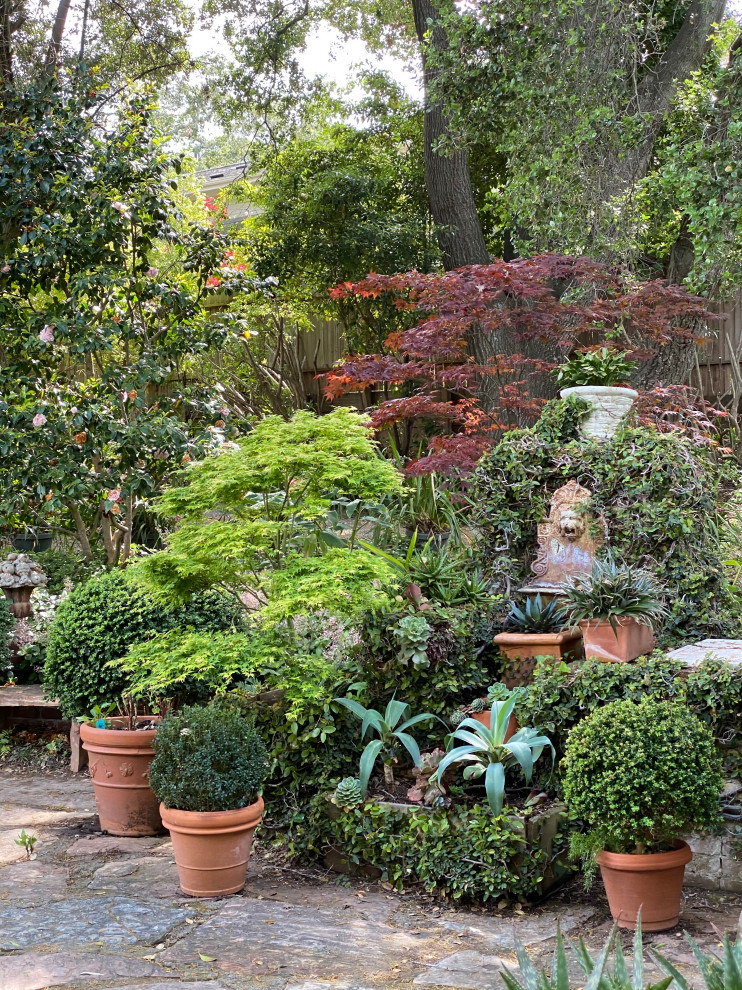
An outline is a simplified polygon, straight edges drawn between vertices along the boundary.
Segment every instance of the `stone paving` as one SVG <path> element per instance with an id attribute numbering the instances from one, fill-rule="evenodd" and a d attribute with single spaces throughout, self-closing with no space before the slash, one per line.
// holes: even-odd
<path id="1" fill-rule="evenodd" d="M 315 870 L 293 867 L 257 845 L 244 894 L 209 902 L 185 897 L 179 889 L 168 838 L 122 839 L 100 834 L 88 776 L 12 774 L 0 770 L 0 990 L 89 990 L 365 990 L 384 988 L 453 987 L 465 990 L 503 990 L 502 968 L 516 969 L 515 934 L 540 962 L 549 962 L 557 923 L 572 937 L 583 937 L 595 951 L 601 946 L 612 926 L 599 888 L 589 899 L 575 882 L 537 907 L 493 905 L 482 910 L 457 909 L 416 894 L 399 895 L 380 884 L 365 884 Z M 680 923 L 706 948 L 716 948 L 722 932 L 736 929 L 742 903 L 741 898 L 688 890 Z M 679 930 L 645 938 L 672 958 L 683 971 L 694 974 L 690 950 Z M 22 828 L 38 837 L 34 858 L 29 861 L 15 841 Z"/>

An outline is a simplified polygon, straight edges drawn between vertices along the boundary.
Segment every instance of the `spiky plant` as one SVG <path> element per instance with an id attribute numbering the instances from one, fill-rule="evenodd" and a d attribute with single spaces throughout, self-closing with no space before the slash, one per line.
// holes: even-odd
<path id="1" fill-rule="evenodd" d="M 563 599 L 562 613 L 564 618 L 573 628 L 583 621 L 608 620 L 615 633 L 618 619 L 632 618 L 653 628 L 667 613 L 667 609 L 662 600 L 662 588 L 653 576 L 638 568 L 618 565 L 612 558 L 596 561 L 589 575 L 573 577 L 567 587 Z"/>
<path id="2" fill-rule="evenodd" d="M 467 717 L 465 712 L 463 708 L 458 708 L 452 712 L 449 719 L 450 725 L 455 728 Z"/>
<path id="3" fill-rule="evenodd" d="M 713 953 L 707 954 L 703 952 L 690 936 L 686 932 L 685 936 L 691 947 L 707 990 L 742 990 L 742 939 L 738 937 L 734 944 L 727 933 L 723 938 L 723 959 Z M 651 951 L 661 967 L 681 990 L 693 990 L 693 987 L 671 962 L 653 948 Z"/>
<path id="4" fill-rule="evenodd" d="M 333 800 L 336 805 L 340 807 L 349 808 L 355 807 L 363 803 L 364 799 L 360 779 L 352 777 L 346 777 L 338 783 L 334 793 Z"/>
<path id="5" fill-rule="evenodd" d="M 584 990 L 667 990 L 674 977 L 670 976 L 644 986 L 644 969 L 641 926 L 639 917 L 634 937 L 632 966 L 628 970 L 615 925 L 598 957 L 594 960 L 581 938 L 577 946 L 566 940 L 585 976 L 576 984 Z M 550 973 L 543 969 L 538 971 L 519 939 L 515 938 L 516 951 L 523 983 L 519 982 L 507 968 L 501 975 L 509 990 L 572 990 L 569 977 L 567 954 L 559 925 Z M 612 970 L 609 966 L 611 952 L 615 948 Z M 709 990 L 721 990 L 721 988 L 709 987 Z M 691 990 L 687 985 L 681 990 Z"/>
<path id="6" fill-rule="evenodd" d="M 535 596 L 527 598 L 524 606 L 520 608 L 514 601 L 510 601 L 510 610 L 506 619 L 506 627 L 513 631 L 521 633 L 548 633 L 557 632 L 563 628 L 563 619 L 560 606 L 555 598 L 545 603 L 543 603 L 540 593 Z"/>
<path id="7" fill-rule="evenodd" d="M 480 713 L 484 711 L 486 706 L 484 699 L 480 698 L 476 698 L 470 703 L 469 708 L 470 712 L 475 713 Z"/>

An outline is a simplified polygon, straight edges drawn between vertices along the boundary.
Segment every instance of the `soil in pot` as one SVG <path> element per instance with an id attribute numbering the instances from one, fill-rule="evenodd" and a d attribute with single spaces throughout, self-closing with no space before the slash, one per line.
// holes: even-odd
<path id="1" fill-rule="evenodd" d="M 634 930 L 636 926 L 637 916 L 641 910 L 641 923 L 643 931 L 663 931 L 675 926 L 678 921 L 685 867 L 693 856 L 688 844 L 679 839 L 674 849 L 666 852 L 636 855 L 611 853 L 603 850 L 597 857 L 612 916 L 619 927 Z"/>
<path id="2" fill-rule="evenodd" d="M 256 802 L 241 809 L 216 812 L 201 812 L 167 809 L 162 803 L 159 809 L 163 824 L 170 832 L 181 888 L 184 893 L 197 897 L 214 897 L 237 893 L 244 887 L 255 828 L 261 823 L 264 807 L 263 799 L 259 798 Z"/>
<path id="3" fill-rule="evenodd" d="M 615 632 L 608 620 L 586 621 L 579 624 L 582 633 L 586 658 L 609 662 L 626 662 L 651 653 L 654 645 L 654 636 L 650 627 L 632 618 L 617 619 Z"/>
<path id="4" fill-rule="evenodd" d="M 154 756 L 153 744 L 159 719 L 147 719 L 146 728 L 126 729 L 127 719 L 107 719 L 113 727 L 103 729 L 89 723 L 81 723 L 80 730 L 82 745 L 89 755 L 89 765 L 101 827 L 112 835 L 125 836 L 148 836 L 160 834 L 163 830 L 156 798 L 149 785 L 149 768 Z"/>

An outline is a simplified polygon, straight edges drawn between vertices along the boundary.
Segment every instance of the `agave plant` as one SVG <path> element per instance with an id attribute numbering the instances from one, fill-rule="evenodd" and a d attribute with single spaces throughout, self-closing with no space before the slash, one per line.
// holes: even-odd
<path id="1" fill-rule="evenodd" d="M 505 768 L 519 764 L 527 784 L 532 779 L 534 761 L 539 759 L 545 747 L 550 747 L 554 759 L 554 749 L 549 738 L 533 728 L 521 728 L 505 743 L 509 722 L 518 698 L 512 697 L 507 700 L 493 702 L 490 712 L 490 728 L 471 718 L 464 719 L 449 737 L 449 747 L 457 739 L 465 744 L 449 750 L 439 766 L 438 773 L 441 778 L 448 767 L 457 764 L 466 764 L 463 777 L 468 780 L 484 776 L 485 789 L 489 806 L 496 816 L 502 811 L 505 789 Z"/>
<path id="2" fill-rule="evenodd" d="M 383 717 L 377 710 L 366 708 L 356 700 L 345 698 L 334 698 L 336 702 L 344 706 L 362 721 L 361 739 L 363 740 L 369 728 L 378 733 L 379 738 L 369 741 L 361 755 L 359 779 L 364 798 L 368 790 L 368 783 L 377 759 L 380 755 L 383 761 L 385 782 L 389 788 L 394 785 L 393 767 L 400 745 L 406 749 L 416 767 L 420 766 L 420 750 L 418 744 L 408 731 L 413 726 L 426 720 L 437 719 L 434 714 L 426 713 L 417 715 L 402 722 L 409 708 L 409 704 L 393 699 L 389 701 Z"/>
<path id="3" fill-rule="evenodd" d="M 567 586 L 563 599 L 563 617 L 573 628 L 582 621 L 608 620 L 615 633 L 618 619 L 631 618 L 650 626 L 653 630 L 655 624 L 667 615 L 667 609 L 662 600 L 662 588 L 652 576 L 641 569 L 618 565 L 612 558 L 596 561 L 589 575 L 573 577 Z"/>
<path id="4" fill-rule="evenodd" d="M 577 946 L 568 941 L 569 946 L 585 976 L 578 984 L 584 990 L 667 990 L 674 976 L 670 976 L 644 986 L 644 969 L 641 924 L 638 918 L 634 939 L 631 970 L 627 967 L 615 925 L 597 958 L 593 959 L 581 938 Z M 543 969 L 537 970 L 521 942 L 515 938 L 516 951 L 523 983 L 519 982 L 507 968 L 501 975 L 509 990 L 571 990 L 568 969 L 568 960 L 561 931 L 558 926 L 551 970 L 549 974 Z M 612 968 L 608 966 L 611 952 L 615 946 L 615 956 Z M 687 985 L 681 990 L 691 990 Z"/>
<path id="5" fill-rule="evenodd" d="M 691 947 L 707 990 L 742 990 L 742 938 L 733 943 L 727 934 L 723 941 L 723 958 L 719 958 L 715 953 L 706 955 L 686 932 L 686 938 Z M 680 990 L 693 990 L 693 987 L 671 962 L 653 948 L 652 953 L 661 967 L 675 983 Z"/>
<path id="6" fill-rule="evenodd" d="M 524 607 L 520 608 L 514 601 L 510 601 L 510 610 L 506 619 L 506 626 L 510 629 L 520 633 L 548 633 L 557 632 L 563 628 L 563 619 L 561 608 L 556 599 L 551 600 L 544 604 L 539 593 L 535 597 L 527 598 Z"/>

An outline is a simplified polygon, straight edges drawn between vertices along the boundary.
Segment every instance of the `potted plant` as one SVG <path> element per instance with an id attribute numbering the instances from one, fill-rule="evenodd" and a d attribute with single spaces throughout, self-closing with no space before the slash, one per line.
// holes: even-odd
<path id="1" fill-rule="evenodd" d="M 564 619 L 559 602 L 556 598 L 543 602 L 540 594 L 528 598 L 522 608 L 512 601 L 504 624 L 505 630 L 493 637 L 506 659 L 503 681 L 508 688 L 530 683 L 538 656 L 548 656 L 558 659 L 572 657 L 578 652 L 580 634 L 578 629 L 564 629 Z"/>
<path id="2" fill-rule="evenodd" d="M 154 756 L 153 744 L 160 721 L 159 716 L 137 714 L 132 701 L 126 700 L 127 714 L 122 716 L 110 716 L 116 705 L 112 705 L 106 712 L 94 707 L 91 718 L 79 718 L 82 747 L 89 754 L 89 767 L 101 828 L 112 835 L 123 836 L 151 836 L 163 832 L 157 799 L 150 786 L 149 773 Z"/>
<path id="3" fill-rule="evenodd" d="M 15 533 L 12 537 L 12 543 L 15 550 L 25 553 L 33 553 L 44 552 L 50 549 L 52 545 L 54 535 L 52 531 L 41 531 L 37 532 L 29 529 L 24 532 Z"/>
<path id="4" fill-rule="evenodd" d="M 685 865 L 692 859 L 691 849 L 678 836 L 689 831 L 708 829 L 719 822 L 719 796 L 723 786 L 722 762 L 709 729 L 681 703 L 644 698 L 638 703 L 631 700 L 615 701 L 597 710 L 571 730 L 561 766 L 565 798 L 572 818 L 584 821 L 588 833 L 572 836 L 572 853 L 586 861 L 588 880 L 596 865 L 600 867 L 612 915 L 620 927 L 635 929 L 640 910 L 642 926 L 648 931 L 662 931 L 677 924 Z"/>
<path id="5" fill-rule="evenodd" d="M 160 812 L 163 824 L 170 832 L 182 891 L 192 896 L 211 897 L 236 893 L 244 887 L 254 832 L 261 820 L 264 806 L 260 793 L 267 773 L 266 748 L 258 732 L 238 711 L 217 701 L 208 706 L 192 706 L 167 714 L 159 728 L 154 745 L 156 755 L 150 771 L 151 786 L 160 801 Z"/>
<path id="6" fill-rule="evenodd" d="M 603 561 L 596 561 L 589 575 L 572 577 L 565 591 L 563 602 L 563 615 L 572 627 L 581 630 L 586 658 L 612 662 L 625 662 L 650 653 L 654 644 L 654 627 L 668 612 L 661 599 L 661 588 L 653 577 L 640 569 L 617 565 L 611 558 Z"/>
<path id="7" fill-rule="evenodd" d="M 492 707 L 494 703 L 508 700 L 514 697 L 516 706 L 523 699 L 527 692 L 527 688 L 520 686 L 510 689 L 503 682 L 496 682 L 489 687 L 486 698 L 475 698 L 470 704 L 456 709 L 451 715 L 449 720 L 454 730 L 467 718 L 472 718 L 489 728 L 491 727 Z M 505 741 L 509 740 L 518 730 L 519 726 L 514 710 L 510 716 Z"/>
<path id="8" fill-rule="evenodd" d="M 596 349 L 589 349 L 578 353 L 568 361 L 557 368 L 554 373 L 556 380 L 561 386 L 560 397 L 565 398 L 570 395 L 575 395 L 586 401 L 590 407 L 581 424 L 581 431 L 585 436 L 600 439 L 606 439 L 612 436 L 638 396 L 636 390 L 616 384 L 627 380 L 635 364 L 627 359 L 628 352 L 620 352 L 616 348 L 604 346 Z"/>

